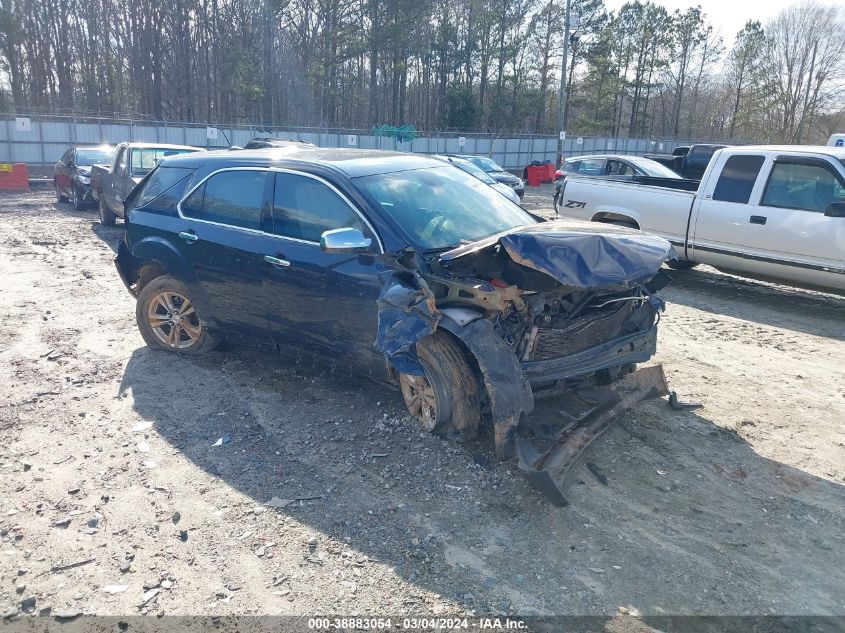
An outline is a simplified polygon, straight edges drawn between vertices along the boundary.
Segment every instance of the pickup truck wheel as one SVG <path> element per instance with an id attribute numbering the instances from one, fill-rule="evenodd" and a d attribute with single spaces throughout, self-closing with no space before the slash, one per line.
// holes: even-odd
<path id="1" fill-rule="evenodd" d="M 60 204 L 67 202 L 67 197 L 62 194 L 61 193 L 57 182 L 54 180 L 54 185 L 56 198 L 56 202 Z"/>
<path id="2" fill-rule="evenodd" d="M 114 226 L 116 223 L 116 215 L 107 207 L 101 193 L 100 198 L 98 203 L 100 223 L 105 226 Z"/>
<path id="3" fill-rule="evenodd" d="M 437 333 L 416 344 L 417 354 L 424 371 L 424 376 L 399 375 L 399 385 L 409 412 L 420 421 L 425 430 L 440 435 L 469 439 L 477 435 L 481 416 L 481 409 L 478 379 L 460 347 L 449 336 L 442 333 Z"/>
<path id="4" fill-rule="evenodd" d="M 667 266 L 673 269 L 678 270 L 692 269 L 700 264 L 686 260 L 671 260 L 666 262 Z"/>
<path id="5" fill-rule="evenodd" d="M 218 341 L 210 335 L 200 319 L 190 298 L 188 289 L 180 280 L 165 274 L 150 281 L 139 294 L 136 306 L 136 319 L 141 334 L 148 346 L 158 349 L 196 355 L 208 353 L 216 347 Z"/>

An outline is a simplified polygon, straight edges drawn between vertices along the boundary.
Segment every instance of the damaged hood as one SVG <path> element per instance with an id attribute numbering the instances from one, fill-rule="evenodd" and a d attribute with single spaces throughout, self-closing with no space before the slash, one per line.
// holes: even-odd
<path id="1" fill-rule="evenodd" d="M 633 287 L 649 280 L 657 273 L 663 262 L 672 255 L 672 246 L 667 240 L 632 229 L 608 224 L 567 220 L 566 219 L 523 226 L 458 247 L 441 254 L 439 259 L 447 268 L 450 262 L 488 250 L 503 249 L 511 260 L 518 264 L 545 274 L 566 286 L 581 289 L 620 289 Z"/>

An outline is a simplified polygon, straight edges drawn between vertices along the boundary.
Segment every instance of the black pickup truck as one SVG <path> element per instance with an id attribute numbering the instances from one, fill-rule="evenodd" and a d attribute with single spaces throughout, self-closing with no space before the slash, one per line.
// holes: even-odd
<path id="1" fill-rule="evenodd" d="M 727 146 L 722 144 L 697 144 L 690 146 L 680 146 L 674 149 L 672 154 L 646 154 L 645 157 L 665 165 L 686 179 L 697 180 L 701 179 L 711 159 L 716 151 Z"/>

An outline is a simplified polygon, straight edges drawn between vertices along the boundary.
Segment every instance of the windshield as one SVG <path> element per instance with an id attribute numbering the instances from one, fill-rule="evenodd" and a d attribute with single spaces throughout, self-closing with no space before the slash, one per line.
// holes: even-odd
<path id="1" fill-rule="evenodd" d="M 158 161 L 166 157 L 198 151 L 193 149 L 171 148 L 159 148 L 151 147 L 137 148 L 132 148 L 132 158 L 131 163 L 133 176 L 143 176 L 150 172 L 156 165 Z"/>
<path id="2" fill-rule="evenodd" d="M 77 149 L 75 162 L 77 166 L 88 166 L 96 164 L 110 163 L 113 158 L 113 150 L 99 149 Z"/>
<path id="3" fill-rule="evenodd" d="M 451 160 L 452 164 L 469 174 L 477 178 L 482 182 L 488 185 L 494 185 L 497 181 L 491 177 L 483 170 L 470 162 L 461 160 Z"/>
<path id="4" fill-rule="evenodd" d="M 493 189 L 459 169 L 444 166 L 440 167 L 388 173 L 356 178 L 354 183 L 377 204 L 395 221 L 414 246 L 427 250 L 436 250 L 454 247 L 460 243 L 478 240 L 516 227 L 537 222 L 519 207 Z"/>
<path id="5" fill-rule="evenodd" d="M 667 167 L 655 161 L 648 159 L 639 159 L 630 161 L 638 168 L 642 170 L 648 176 L 677 179 L 681 178 L 678 174 Z"/>
<path id="6" fill-rule="evenodd" d="M 466 156 L 465 159 L 471 162 L 486 172 L 500 172 L 505 171 L 496 162 L 489 158 L 477 156 Z"/>

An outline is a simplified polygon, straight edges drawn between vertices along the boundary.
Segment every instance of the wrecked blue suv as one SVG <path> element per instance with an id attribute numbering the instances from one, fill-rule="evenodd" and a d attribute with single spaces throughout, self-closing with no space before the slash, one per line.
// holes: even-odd
<path id="1" fill-rule="evenodd" d="M 661 372 L 634 369 L 654 354 L 660 301 L 653 293 L 667 282 L 659 268 L 672 251 L 666 240 L 621 227 L 566 221 L 543 222 L 462 170 L 425 156 L 376 151 L 290 147 L 251 151 L 191 154 L 164 159 L 126 199 L 126 233 L 115 259 L 120 276 L 137 300 L 136 316 L 139 329 L 149 347 L 191 354 L 210 352 L 221 339 L 307 353 L 399 387 L 411 414 L 431 432 L 472 439 L 485 427 L 492 428 L 496 452 L 505 458 L 517 452 L 521 465 L 552 500 L 563 502 L 558 487 L 546 477 L 549 470 L 561 470 L 617 413 L 644 398 L 666 392 Z M 536 397 L 563 392 L 578 394 L 584 406 L 556 426 L 531 427 L 530 416 Z"/>

